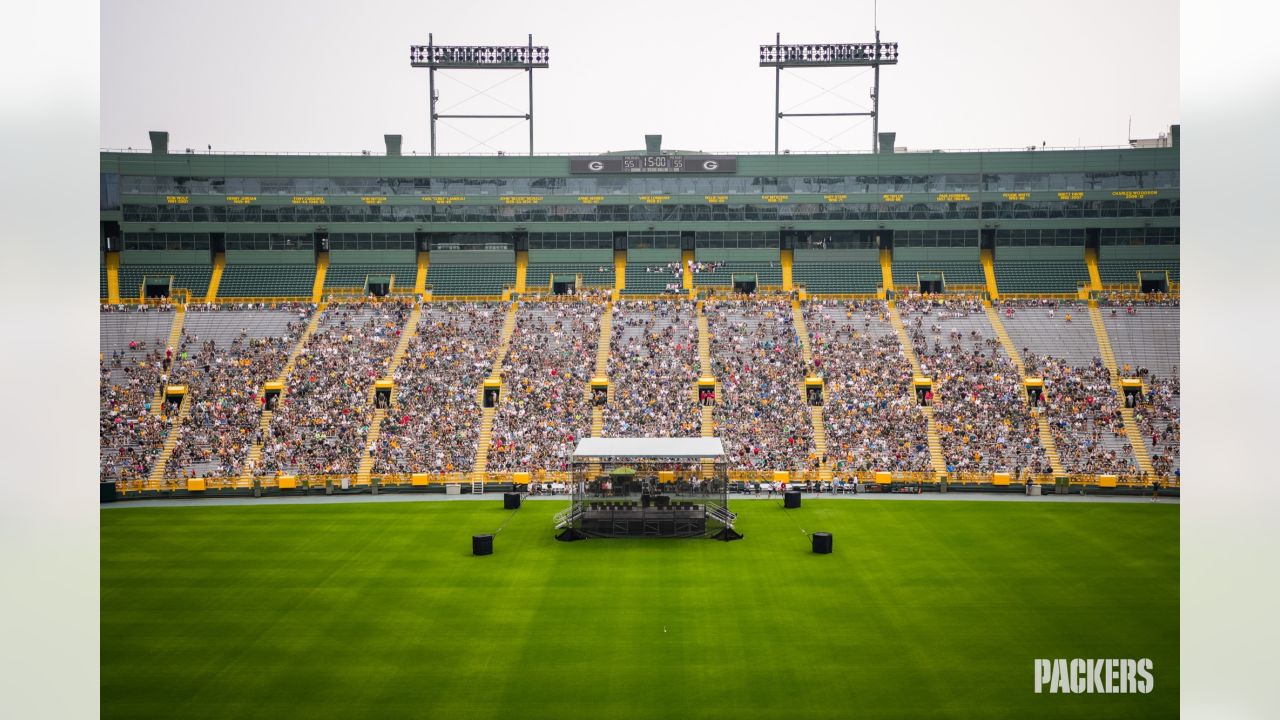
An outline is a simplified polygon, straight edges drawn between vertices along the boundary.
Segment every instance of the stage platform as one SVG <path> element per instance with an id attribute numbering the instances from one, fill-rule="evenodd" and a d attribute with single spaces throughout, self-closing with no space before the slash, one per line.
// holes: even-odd
<path id="1" fill-rule="evenodd" d="M 639 501 L 588 502 L 581 520 L 581 530 L 589 535 L 609 537 L 693 537 L 707 534 L 707 510 L 705 505 L 683 502 L 662 502 L 664 496 L 659 496 L 647 507 Z"/>

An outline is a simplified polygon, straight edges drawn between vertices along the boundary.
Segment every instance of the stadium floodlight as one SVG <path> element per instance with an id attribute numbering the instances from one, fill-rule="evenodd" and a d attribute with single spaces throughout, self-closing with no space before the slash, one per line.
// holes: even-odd
<path id="1" fill-rule="evenodd" d="M 411 45 L 409 51 L 411 67 L 429 69 L 430 119 L 430 155 L 436 156 L 436 123 L 438 119 L 477 119 L 518 118 L 529 121 L 529 154 L 533 156 L 533 70 L 549 68 L 549 48 L 545 46 L 533 46 L 531 33 L 525 46 L 438 46 L 434 44 L 433 35 L 429 34 L 428 45 Z M 439 70 L 465 70 L 524 70 L 528 72 L 529 103 L 528 113 L 518 115 L 502 114 L 471 114 L 441 115 L 436 112 L 437 95 L 435 89 L 435 72 Z"/>
<path id="2" fill-rule="evenodd" d="M 898 43 L 881 43 L 878 28 L 875 33 L 876 39 L 870 43 L 781 44 L 779 32 L 774 45 L 761 45 L 759 51 L 759 67 L 775 67 L 775 155 L 779 152 L 780 119 L 786 117 L 868 116 L 872 118 L 872 151 L 878 151 L 878 133 L 879 69 L 881 65 L 894 65 L 898 63 Z M 873 109 L 869 112 L 782 113 L 780 106 L 780 92 L 781 70 L 785 68 L 811 68 L 816 67 L 872 67 L 874 71 L 874 85 L 871 95 Z"/>

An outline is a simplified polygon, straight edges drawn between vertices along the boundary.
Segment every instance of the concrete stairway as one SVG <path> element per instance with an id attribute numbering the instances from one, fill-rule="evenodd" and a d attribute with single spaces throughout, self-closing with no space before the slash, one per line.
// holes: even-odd
<path id="1" fill-rule="evenodd" d="M 980 258 L 983 269 L 987 292 L 992 299 L 998 299 L 998 288 L 994 268 L 993 253 L 991 249 L 982 249 L 980 252 Z"/>
<path id="2" fill-rule="evenodd" d="M 181 401 L 177 415 L 171 420 L 168 432 L 160 453 L 152 466 L 149 477 L 149 484 L 159 484 L 164 479 L 166 466 L 176 446 L 183 421 L 190 415 L 192 401 L 189 392 Z"/>
<path id="3" fill-rule="evenodd" d="M 214 255 L 213 265 L 209 282 L 204 302 L 213 302 L 216 298 L 222 276 L 226 265 L 225 252 L 218 251 Z"/>
<path id="4" fill-rule="evenodd" d="M 117 251 L 105 252 L 105 259 L 108 288 L 108 303 L 119 303 L 120 299 L 119 273 L 120 263 L 120 252 Z"/>
<path id="5" fill-rule="evenodd" d="M 419 251 L 416 256 L 415 293 L 421 295 L 425 293 L 426 280 L 429 268 L 429 252 L 425 251 Z"/>
<path id="6" fill-rule="evenodd" d="M 482 412 L 478 437 L 478 445 L 472 472 L 473 478 L 483 479 L 483 475 L 487 472 L 487 463 L 492 441 L 492 429 L 497 407 L 484 408 L 481 402 Z M 518 303 L 514 302 L 509 306 L 499 338 L 489 379 L 501 378 L 505 357 L 509 350 L 516 323 Z M 511 389 L 505 387 L 498 400 L 500 404 Z M 483 398 L 483 387 L 477 390 Z"/>
<path id="7" fill-rule="evenodd" d="M 312 302 L 320 303 L 323 299 L 323 290 L 329 264 L 329 253 L 326 251 L 317 252 L 312 294 Z"/>
<path id="8" fill-rule="evenodd" d="M 166 348 L 174 348 L 175 355 L 173 361 L 176 365 L 178 349 L 181 343 L 182 332 L 185 321 L 185 305 L 179 304 L 176 308 L 169 335 L 167 339 Z M 153 415 L 161 415 L 164 396 L 163 382 L 153 393 L 151 406 Z"/>
<path id="9" fill-rule="evenodd" d="M 1111 384 L 1118 397 L 1121 415 L 1124 421 L 1126 436 L 1132 446 L 1139 469 L 1143 472 L 1154 475 L 1150 452 L 1138 425 L 1133 409 L 1126 406 L 1120 374 L 1102 316 L 1095 300 L 1089 300 L 1088 310 L 1097 340 L 1100 356 L 1110 374 Z"/>
<path id="10" fill-rule="evenodd" d="M 522 293 L 526 292 L 527 286 L 528 250 L 516 252 L 515 292 Z"/>
<path id="11" fill-rule="evenodd" d="M 892 270 L 891 250 L 883 247 L 880 251 L 880 262 L 882 273 L 882 286 L 886 292 L 892 292 L 894 288 Z"/>
<path id="12" fill-rule="evenodd" d="M 1055 440 L 1050 429 L 1046 412 L 1041 409 L 1032 408 L 1031 413 L 1037 424 L 1038 436 L 1054 475 L 1066 475 L 1066 470 L 1062 464 Z M 1027 378 L 1025 366 L 1016 345 L 1008 334 L 997 312 L 990 302 L 984 300 L 982 305 L 990 323 L 1005 352 L 1014 364 L 1021 378 Z"/>
<path id="13" fill-rule="evenodd" d="M 380 435 L 382 423 L 389 411 L 384 408 L 376 408 L 368 429 L 356 475 L 356 485 L 369 484 L 374 464 L 374 454 L 370 452 L 370 448 L 376 448 Z M 406 353 L 408 346 L 416 335 L 422 311 L 421 304 L 415 304 L 401 332 L 399 340 L 386 369 L 385 379 L 394 379 L 395 374 Z M 374 404 L 376 393 L 375 385 L 369 387 L 369 404 Z M 391 401 L 395 404 L 395 389 L 393 389 Z"/>
<path id="14" fill-rule="evenodd" d="M 814 367 L 811 343 L 800 302 L 792 300 L 793 325 L 801 342 L 802 357 L 807 374 L 810 369 Z M 812 428 L 815 453 L 820 458 L 826 458 L 828 449 L 823 410 L 823 407 L 808 407 Z M 823 481 L 830 481 L 832 477 L 832 472 L 828 462 L 821 462 L 819 466 L 819 479 Z M 803 378 L 799 389 L 803 403 L 807 401 Z"/>
<path id="15" fill-rule="evenodd" d="M 920 411 L 926 420 L 927 442 L 930 452 L 930 465 L 935 475 L 945 473 L 947 465 L 940 440 L 940 436 L 932 407 L 921 407 Z M 909 335 L 894 302 L 890 300 L 887 304 L 889 321 L 898 337 L 902 350 L 910 365 L 914 376 L 922 376 L 923 372 Z M 882 257 L 886 251 L 882 251 Z"/>
<path id="16" fill-rule="evenodd" d="M 308 340 L 314 333 L 318 327 L 327 305 L 322 302 L 317 308 L 290 353 L 282 370 L 276 379 L 282 386 L 279 401 L 283 402 L 288 390 L 287 380 Z M 251 485 L 254 472 L 260 462 L 263 451 L 263 444 L 268 436 L 273 412 L 264 409 L 260 418 L 259 431 L 259 440 L 253 444 L 246 457 L 240 477 L 240 484 Z"/>

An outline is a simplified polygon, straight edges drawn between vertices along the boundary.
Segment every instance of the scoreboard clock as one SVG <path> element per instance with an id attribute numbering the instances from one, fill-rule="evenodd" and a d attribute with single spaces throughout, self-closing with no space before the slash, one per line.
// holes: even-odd
<path id="1" fill-rule="evenodd" d="M 705 155 L 621 155 L 611 156 L 570 158 L 570 173 L 575 174 L 618 174 L 641 173 L 735 173 L 737 157 Z"/>

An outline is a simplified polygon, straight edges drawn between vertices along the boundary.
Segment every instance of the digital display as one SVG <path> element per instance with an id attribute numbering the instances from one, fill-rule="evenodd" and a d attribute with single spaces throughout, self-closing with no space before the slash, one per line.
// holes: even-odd
<path id="1" fill-rule="evenodd" d="M 226 196 L 226 201 L 234 205 L 247 205 L 256 202 L 257 198 L 256 196 Z"/>
<path id="2" fill-rule="evenodd" d="M 189 203 L 189 196 L 184 195 L 178 196 L 169 195 L 171 196 L 166 196 L 166 200 L 167 204 L 180 204 L 184 205 Z"/>
<path id="3" fill-rule="evenodd" d="M 678 173 L 736 173 L 737 157 L 725 156 L 695 155 L 622 155 L 611 156 L 570 158 L 570 172 L 576 174 Z"/>
<path id="4" fill-rule="evenodd" d="M 322 205 L 326 203 L 325 197 L 320 196 L 292 196 L 292 203 L 296 205 Z"/>

